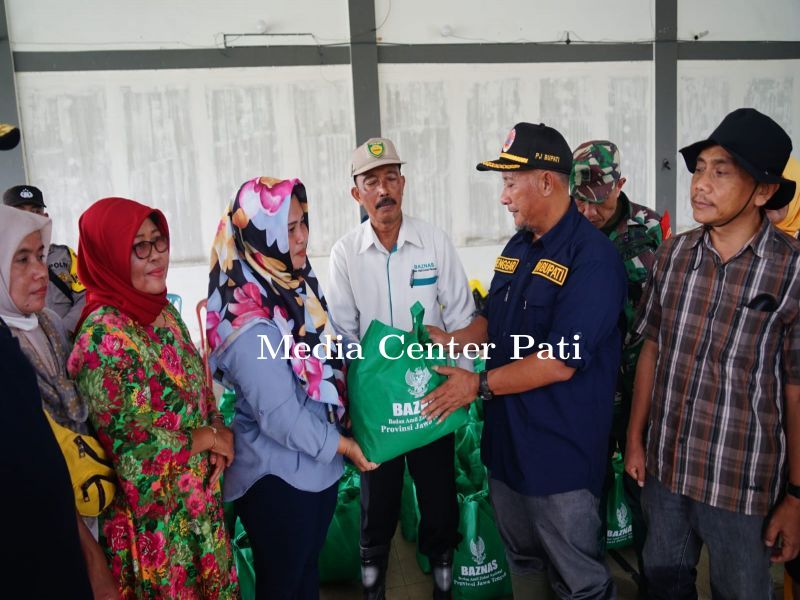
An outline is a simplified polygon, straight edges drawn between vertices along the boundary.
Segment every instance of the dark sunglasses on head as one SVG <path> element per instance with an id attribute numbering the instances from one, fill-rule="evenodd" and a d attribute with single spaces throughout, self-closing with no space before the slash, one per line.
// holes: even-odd
<path id="1" fill-rule="evenodd" d="M 169 248 L 169 238 L 161 236 L 151 241 L 147 241 L 147 240 L 139 242 L 133 245 L 133 251 L 137 258 L 142 259 L 146 259 L 150 257 L 153 248 L 160 253 L 166 252 Z"/>

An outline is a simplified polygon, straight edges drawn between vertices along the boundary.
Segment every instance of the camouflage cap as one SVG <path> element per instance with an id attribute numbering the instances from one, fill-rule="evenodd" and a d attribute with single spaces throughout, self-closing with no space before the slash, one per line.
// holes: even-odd
<path id="1" fill-rule="evenodd" d="M 572 196 L 580 200 L 599 204 L 604 202 L 621 176 L 620 167 L 620 155 L 617 146 L 608 140 L 592 140 L 579 145 L 573 153 L 573 163 L 570 175 L 570 187 Z"/>

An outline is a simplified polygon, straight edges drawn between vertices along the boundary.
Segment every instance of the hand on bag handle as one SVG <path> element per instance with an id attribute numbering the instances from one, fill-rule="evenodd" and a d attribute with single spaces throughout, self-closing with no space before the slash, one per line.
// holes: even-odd
<path id="1" fill-rule="evenodd" d="M 203 299 L 197 304 L 196 311 L 200 332 L 200 349 L 203 362 L 206 381 L 209 390 L 213 390 L 213 382 L 208 359 L 208 354 L 209 350 L 207 345 L 206 332 L 206 320 L 204 312 L 207 314 L 207 299 Z"/>

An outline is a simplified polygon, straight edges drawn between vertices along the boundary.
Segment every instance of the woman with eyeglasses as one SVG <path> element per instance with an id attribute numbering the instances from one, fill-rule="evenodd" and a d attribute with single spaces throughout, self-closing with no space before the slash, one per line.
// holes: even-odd
<path id="1" fill-rule="evenodd" d="M 162 212 L 124 198 L 105 198 L 85 211 L 79 221 L 79 276 L 87 289 L 87 302 L 82 314 L 68 368 L 89 405 L 89 416 L 108 455 L 112 458 L 119 481 L 117 495 L 100 524 L 100 539 L 123 598 L 238 598 L 238 587 L 228 534 L 224 526 L 222 504 L 218 480 L 223 468 L 234 460 L 233 435 L 215 414 L 213 397 L 205 382 L 203 363 L 176 309 L 166 299 L 166 280 L 169 263 L 169 230 Z"/>

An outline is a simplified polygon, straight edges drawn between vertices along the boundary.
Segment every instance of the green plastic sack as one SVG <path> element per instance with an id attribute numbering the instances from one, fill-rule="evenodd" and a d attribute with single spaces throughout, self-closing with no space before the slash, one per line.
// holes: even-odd
<path id="1" fill-rule="evenodd" d="M 240 520 L 237 519 L 232 542 L 232 547 L 238 578 L 241 596 L 241 600 L 255 600 L 255 576 L 252 550 L 249 540 Z"/>
<path id="2" fill-rule="evenodd" d="M 447 360 L 429 359 L 424 349 L 430 339 L 423 325 L 424 307 L 417 301 L 411 309 L 413 328 L 408 333 L 374 320 L 370 324 L 361 342 L 362 358 L 352 361 L 347 377 L 350 403 L 350 414 L 354 436 L 366 457 L 372 461 L 381 463 L 428 444 L 454 431 L 468 421 L 466 409 L 458 409 L 442 423 L 428 422 L 421 414 L 421 398 L 445 381 L 445 377 L 434 372 L 431 367 L 446 364 Z M 407 353 L 411 344 L 423 344 L 422 357 L 414 360 Z M 382 340 L 384 344 L 384 357 L 381 352 Z"/>
<path id="3" fill-rule="evenodd" d="M 460 531 L 464 537 L 454 552 L 453 563 L 453 596 L 455 600 L 491 600 L 512 595 L 510 574 L 503 544 L 495 523 L 493 510 L 488 500 L 488 489 L 469 496 L 459 496 L 460 514 Z"/>
<path id="4" fill-rule="evenodd" d="M 219 411 L 222 415 L 225 425 L 229 427 L 235 415 L 235 402 L 236 398 L 234 390 L 230 389 L 225 389 L 219 399 Z"/>
<path id="5" fill-rule="evenodd" d="M 612 466 L 614 474 L 614 482 L 609 490 L 607 502 L 607 525 L 606 548 L 620 548 L 625 547 L 633 543 L 632 515 L 625 495 L 623 478 L 624 462 L 621 453 L 615 453 L 612 459 Z"/>
<path id="6" fill-rule="evenodd" d="M 360 475 L 354 467 L 347 465 L 339 483 L 337 504 L 318 563 L 319 577 L 321 583 L 360 580 L 360 559 L 359 550 L 360 528 Z"/>
<path id="7" fill-rule="evenodd" d="M 469 416 L 472 421 L 476 421 L 483 422 L 484 418 L 483 400 L 477 397 L 469 406 Z"/>
<path id="8" fill-rule="evenodd" d="M 483 421 L 470 421 L 467 425 L 456 432 L 455 439 L 455 463 L 456 485 L 458 493 L 466 496 L 488 488 L 488 482 L 487 471 L 481 460 L 480 453 L 480 443 L 483 426 Z"/>

